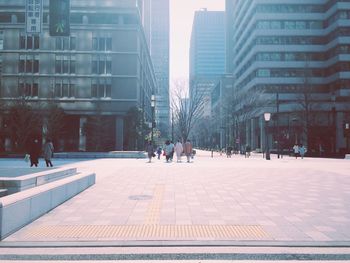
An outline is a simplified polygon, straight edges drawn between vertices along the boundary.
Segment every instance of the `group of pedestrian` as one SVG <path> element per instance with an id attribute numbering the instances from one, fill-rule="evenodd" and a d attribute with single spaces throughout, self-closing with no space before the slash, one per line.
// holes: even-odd
<path id="1" fill-rule="evenodd" d="M 299 144 L 295 144 L 293 147 L 293 152 L 296 159 L 298 158 L 298 156 L 302 157 L 300 158 L 303 159 L 307 150 L 306 149 L 304 145 L 303 144 L 297 145 Z"/>
<path id="2" fill-rule="evenodd" d="M 187 159 L 188 164 L 189 163 L 191 159 L 192 156 L 193 158 L 193 149 L 190 140 L 187 140 L 183 145 L 179 139 L 175 144 L 171 141 L 169 140 L 168 139 L 163 147 L 158 147 L 155 154 L 154 149 L 151 141 L 147 144 L 146 149 L 147 155 L 148 153 L 149 163 L 150 163 L 153 157 L 157 157 L 159 160 L 161 155 L 165 156 L 166 162 L 172 162 L 174 157 L 174 154 L 176 154 L 177 162 L 182 162 L 182 156 L 185 155 Z"/>
<path id="3" fill-rule="evenodd" d="M 39 162 L 39 158 L 42 152 L 42 154 L 44 159 L 47 167 L 53 167 L 52 160 L 53 155 L 54 151 L 54 147 L 52 141 L 49 139 L 47 139 L 42 150 L 41 149 L 38 139 L 34 139 L 30 144 L 29 147 L 29 151 L 28 151 L 30 163 L 30 167 L 34 167 L 32 166 L 38 167 Z"/>

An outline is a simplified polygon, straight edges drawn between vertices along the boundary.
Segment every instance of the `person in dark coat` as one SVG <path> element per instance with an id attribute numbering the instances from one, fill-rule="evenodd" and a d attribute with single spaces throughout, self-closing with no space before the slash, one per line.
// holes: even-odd
<path id="1" fill-rule="evenodd" d="M 40 147 L 39 143 L 37 139 L 34 139 L 31 145 L 30 146 L 29 152 L 30 156 L 30 167 L 32 167 L 34 165 L 36 167 L 38 166 L 40 153 Z"/>
<path id="2" fill-rule="evenodd" d="M 47 168 L 48 166 L 53 167 L 53 165 L 51 161 L 52 157 L 53 157 L 54 149 L 52 141 L 49 139 L 48 138 L 44 146 L 43 152 L 43 156 L 45 160 Z"/>
<path id="3" fill-rule="evenodd" d="M 154 158 L 153 154 L 154 156 L 154 149 L 151 141 L 149 141 L 146 147 L 146 151 L 148 155 L 149 161 L 150 164 L 153 156 Z"/>

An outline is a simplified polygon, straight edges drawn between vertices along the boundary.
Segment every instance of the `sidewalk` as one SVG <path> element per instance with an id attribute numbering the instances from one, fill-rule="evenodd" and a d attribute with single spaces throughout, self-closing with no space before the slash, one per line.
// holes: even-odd
<path id="1" fill-rule="evenodd" d="M 231 159 L 214 152 L 214 158 L 210 158 L 210 152 L 198 151 L 193 163 L 186 163 L 184 158 L 182 163 L 167 163 L 163 160 L 155 160 L 150 165 L 144 160 L 103 159 L 77 163 L 78 168 L 96 172 L 97 178 L 96 185 L 70 200 L 3 241 L 0 245 L 25 242 L 52 242 L 58 245 L 68 242 L 94 242 L 124 244 L 155 242 L 159 244 L 180 244 L 184 242 L 196 244 L 259 244 L 282 245 L 313 244 L 329 246 L 350 244 L 350 177 L 348 160 L 322 159 L 306 158 L 302 160 L 286 156 L 282 159 L 277 159 L 273 155 L 271 161 L 264 160 L 261 155 L 254 155 L 250 158 L 234 155 Z"/>

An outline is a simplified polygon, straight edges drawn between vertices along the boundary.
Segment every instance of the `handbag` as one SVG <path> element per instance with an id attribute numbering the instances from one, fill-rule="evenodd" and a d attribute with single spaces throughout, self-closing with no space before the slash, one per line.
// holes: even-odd
<path id="1" fill-rule="evenodd" d="M 30 157 L 30 155 L 29 154 L 25 154 L 24 161 L 27 162 L 29 161 Z"/>

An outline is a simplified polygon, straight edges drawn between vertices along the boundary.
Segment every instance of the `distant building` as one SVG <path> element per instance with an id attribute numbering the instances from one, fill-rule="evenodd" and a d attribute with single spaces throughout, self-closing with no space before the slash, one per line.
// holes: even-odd
<path id="1" fill-rule="evenodd" d="M 221 11 L 208 11 L 204 9 L 195 12 L 191 36 L 190 53 L 190 97 L 197 93 L 207 101 L 203 110 L 203 116 L 210 116 L 211 112 L 210 105 L 210 95 L 215 85 L 221 76 L 221 75 L 225 73 L 225 12 Z"/>
<path id="2" fill-rule="evenodd" d="M 232 74 L 234 65 L 233 62 L 234 52 L 233 48 L 234 30 L 233 24 L 234 18 L 233 14 L 234 8 L 234 1 L 230 0 L 226 0 L 225 3 L 225 23 L 226 29 L 225 27 L 226 41 L 226 73 L 228 73 Z"/>
<path id="3" fill-rule="evenodd" d="M 150 52 L 154 68 L 157 83 L 155 114 L 157 127 L 161 132 L 162 137 L 168 137 L 169 133 L 170 123 L 169 79 L 169 73 L 170 39 L 170 19 L 169 0 L 145 0 L 150 2 L 150 36 Z"/>
<path id="4" fill-rule="evenodd" d="M 94 149 L 92 137 L 86 127 L 93 125 L 93 120 L 104 119 L 109 126 L 104 137 L 108 137 L 110 142 L 103 150 L 123 150 L 125 146 L 125 116 L 132 107 L 136 107 L 140 109 L 147 122 L 151 122 L 151 96 L 155 91 L 157 85 L 151 59 L 142 26 L 142 9 L 141 1 L 130 0 L 116 1 L 101 0 L 89 1 L 71 0 L 71 37 L 50 37 L 48 30 L 49 15 L 48 10 L 49 0 L 44 0 L 43 19 L 43 31 L 39 34 L 27 34 L 25 27 L 25 1 L 12 1 L 0 0 L 0 56 L 2 61 L 0 101 L 6 103 L 22 98 L 34 105 L 41 103 L 54 103 L 59 105 L 64 111 L 66 115 L 65 120 L 66 125 L 65 136 L 55 142 L 56 150 L 83 151 Z M 3 135 L 2 146 L 9 151 L 15 142 L 11 142 L 5 126 L 13 120 L 8 119 L 6 110 L 1 113 Z M 34 135 L 41 138 L 46 135 L 40 133 Z"/>
<path id="5" fill-rule="evenodd" d="M 234 35 L 233 48 L 235 53 L 233 65 L 235 83 L 236 111 L 242 113 L 236 137 L 242 143 L 249 144 L 254 148 L 265 149 L 265 135 L 263 114 L 266 110 L 272 113 L 272 119 L 269 123 L 268 129 L 270 146 L 274 149 L 281 148 L 289 148 L 295 143 L 307 144 L 309 154 L 320 155 L 350 150 L 349 141 L 344 132 L 344 123 L 350 123 L 350 34 L 349 13 L 350 5 L 349 1 L 325 0 L 299 1 L 287 0 L 277 2 L 272 0 L 260 1 L 244 0 L 233 0 L 233 21 Z M 266 104 L 257 104 L 250 107 L 252 97 L 262 92 L 266 98 Z"/>

